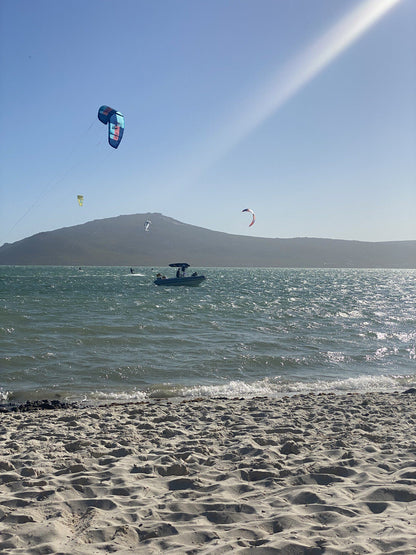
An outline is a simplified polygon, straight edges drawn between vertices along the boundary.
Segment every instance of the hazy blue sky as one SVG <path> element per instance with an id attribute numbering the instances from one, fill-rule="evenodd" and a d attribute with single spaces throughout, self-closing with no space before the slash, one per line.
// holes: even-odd
<path id="1" fill-rule="evenodd" d="M 309 236 L 377 241 L 416 239 L 416 0 L 0 0 L 1 153 L 0 245 L 40 232 L 123 214 L 159 212 L 184 222 L 224 232 L 269 237 Z M 107 128 L 97 120 L 97 110 L 104 103 L 124 113 L 126 124 L 123 141 L 116 151 L 107 144 Z M 250 215 L 240 211 L 248 206 L 256 212 L 257 222 L 249 229 Z M 78 207 L 77 193 L 85 195 L 84 207 Z"/>

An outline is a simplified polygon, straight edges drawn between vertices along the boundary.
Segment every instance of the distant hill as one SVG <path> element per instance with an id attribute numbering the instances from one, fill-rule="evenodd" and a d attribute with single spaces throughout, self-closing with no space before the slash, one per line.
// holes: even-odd
<path id="1" fill-rule="evenodd" d="M 183 223 L 158 213 L 127 215 L 92 221 L 84 224 L 37 234 L 11 244 L 4 244 L 0 249 L 0 265 L 66 265 L 85 266 L 89 265 L 128 266 L 167 266 L 170 262 L 185 261 L 196 267 L 218 266 L 251 267 L 295 267 L 416 268 L 416 241 L 384 242 L 367 242 L 310 238 L 275 239 L 241 236 L 218 232 Z M 149 232 L 144 232 L 144 224 L 147 219 L 152 221 Z"/>

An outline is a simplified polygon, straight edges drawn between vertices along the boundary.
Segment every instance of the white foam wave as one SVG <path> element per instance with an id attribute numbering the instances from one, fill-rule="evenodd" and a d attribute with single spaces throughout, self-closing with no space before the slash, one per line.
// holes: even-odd
<path id="1" fill-rule="evenodd" d="M 181 396 L 188 397 L 229 397 L 227 398 L 242 396 L 242 397 L 263 396 L 269 396 L 272 392 L 270 385 L 267 379 L 259 382 L 255 382 L 251 384 L 246 383 L 242 381 L 231 381 L 227 384 L 207 386 L 208 385 L 195 386 L 181 390 L 180 392 Z"/>
<path id="2" fill-rule="evenodd" d="M 90 395 L 93 400 L 107 400 L 124 402 L 135 401 L 142 401 L 147 399 L 147 395 L 145 392 L 136 390 L 131 392 L 110 392 L 96 391 Z"/>
<path id="3" fill-rule="evenodd" d="M 384 391 L 399 390 L 416 385 L 416 376 L 359 376 L 359 377 L 335 380 L 321 380 L 314 382 L 283 382 L 279 380 L 266 379 L 250 383 L 239 381 L 232 381 L 222 385 L 204 385 L 185 388 L 180 391 L 179 395 L 185 397 L 207 397 L 212 398 L 225 397 L 229 398 L 240 397 L 249 398 L 257 396 L 278 397 L 289 394 L 304 393 L 334 393 Z"/>
<path id="4" fill-rule="evenodd" d="M 2 388 L 0 388 L 0 401 L 8 401 L 10 397 L 10 392 L 6 391 Z"/>

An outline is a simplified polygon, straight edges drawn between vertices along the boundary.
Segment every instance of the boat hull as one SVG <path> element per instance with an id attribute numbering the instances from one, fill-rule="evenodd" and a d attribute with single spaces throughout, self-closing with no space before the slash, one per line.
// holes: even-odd
<path id="1" fill-rule="evenodd" d="M 194 276 L 175 278 L 164 278 L 166 279 L 157 278 L 153 283 L 159 286 L 199 286 L 206 278 L 202 276 Z"/>

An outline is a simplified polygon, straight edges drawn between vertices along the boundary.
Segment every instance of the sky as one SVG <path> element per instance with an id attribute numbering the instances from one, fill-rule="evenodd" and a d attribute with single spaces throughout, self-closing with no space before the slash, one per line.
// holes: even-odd
<path id="1" fill-rule="evenodd" d="M 368 241 L 416 240 L 416 2 L 412 0 L 66 0 L 0 0 L 0 129 L 0 246 L 42 232 L 124 214 L 158 212 L 188 224 L 228 233 L 260 237 L 316 237 Z M 125 115 L 125 132 L 118 150 L 109 147 L 106 127 L 96 118 L 99 106 L 109 105 Z M 244 208 L 254 209 L 257 222 L 249 228 L 251 218 Z M 84 194 L 84 206 L 78 206 L 77 195 Z"/>

